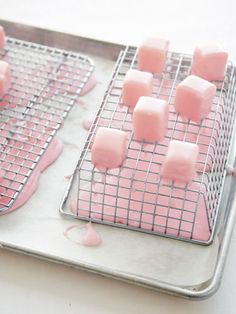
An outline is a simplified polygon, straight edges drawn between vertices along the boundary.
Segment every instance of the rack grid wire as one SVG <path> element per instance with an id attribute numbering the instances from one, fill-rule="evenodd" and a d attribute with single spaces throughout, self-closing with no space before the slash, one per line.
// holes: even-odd
<path id="1" fill-rule="evenodd" d="M 217 92 L 210 114 L 199 124 L 183 119 L 175 112 L 173 104 L 177 85 L 191 73 L 191 56 L 179 53 L 169 52 L 163 75 L 155 74 L 154 78 L 153 97 L 167 100 L 169 107 L 169 114 L 168 131 L 163 141 L 153 143 L 141 142 L 134 139 L 132 128 L 132 108 L 122 105 L 122 89 L 124 78 L 128 69 L 137 67 L 137 47 L 127 47 L 120 54 L 111 80 L 101 106 L 98 111 L 81 154 L 78 164 L 70 183 L 61 207 L 61 213 L 77 218 L 150 233 L 202 244 L 209 244 L 212 240 L 224 181 L 226 174 L 225 167 L 228 157 L 235 114 L 235 94 L 236 86 L 234 65 L 228 64 L 224 82 L 214 82 L 217 86 Z M 91 162 L 91 148 L 96 130 L 102 126 L 124 130 L 128 137 L 128 154 L 121 168 L 101 171 L 95 168 Z M 199 156 L 197 162 L 197 173 L 192 183 L 186 184 L 165 180 L 160 177 L 160 169 L 168 149 L 169 142 L 173 139 L 182 140 L 198 144 L 199 150 Z"/>
<path id="2" fill-rule="evenodd" d="M 94 69 L 93 62 L 85 56 L 79 54 L 45 46 L 8 37 L 5 44 L 5 48 L 0 51 L 0 59 L 10 63 L 12 81 L 9 90 L 0 100 L 0 161 L 3 177 L 0 183 L 0 212 L 4 212 L 11 208 L 19 194 L 27 182 L 30 176 L 72 107 L 76 101 L 84 86 Z"/>

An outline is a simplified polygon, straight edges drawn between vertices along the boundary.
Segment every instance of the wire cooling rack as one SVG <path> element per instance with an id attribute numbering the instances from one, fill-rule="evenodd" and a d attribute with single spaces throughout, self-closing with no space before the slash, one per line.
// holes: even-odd
<path id="1" fill-rule="evenodd" d="M 92 126 L 78 163 L 61 206 L 61 213 L 81 219 L 166 236 L 204 244 L 208 244 L 212 241 L 224 180 L 226 174 L 225 167 L 228 156 L 235 114 L 235 76 L 233 64 L 228 65 L 224 81 L 215 83 L 217 87 L 217 92 L 210 115 L 199 124 L 181 118 L 175 111 L 173 105 L 176 87 L 191 72 L 191 56 L 184 54 L 169 52 L 163 75 L 154 75 L 153 97 L 167 99 L 169 106 L 169 116 L 168 131 L 164 140 L 156 143 L 141 142 L 134 140 L 132 128 L 132 109 L 122 105 L 122 88 L 125 75 L 128 69 L 137 67 L 137 48 L 127 47 L 120 55 L 110 83 L 100 108 Z M 197 163 L 197 173 L 192 183 L 188 185 L 160 179 L 160 168 L 167 152 L 168 144 L 172 138 L 199 144 L 199 157 Z M 128 154 L 121 168 L 101 172 L 94 167 L 91 162 L 91 148 L 96 131 L 101 126 L 119 129 L 126 131 L 128 138 Z"/>
<path id="2" fill-rule="evenodd" d="M 12 77 L 12 83 L 10 88 L 0 101 L 0 143 L 1 147 L 0 156 L 0 161 L 3 177 L 0 183 L 0 211 L 3 212 L 11 207 L 33 171 L 57 131 L 60 127 L 94 69 L 94 65 L 90 59 L 84 56 L 74 53 L 11 38 L 7 38 L 4 50 L 0 51 L 0 58 L 10 64 Z"/>

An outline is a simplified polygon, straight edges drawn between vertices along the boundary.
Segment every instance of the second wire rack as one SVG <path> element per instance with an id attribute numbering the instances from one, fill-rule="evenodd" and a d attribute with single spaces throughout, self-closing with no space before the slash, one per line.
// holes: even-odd
<path id="1" fill-rule="evenodd" d="M 7 38 L 5 48 L 0 51 L 0 58 L 10 64 L 12 77 L 12 83 L 10 88 L 0 101 L 0 160 L 3 177 L 0 183 L 0 212 L 5 212 L 14 205 L 15 200 L 19 195 L 48 146 L 74 104 L 94 69 L 93 62 L 87 57 L 79 54 L 45 46 L 12 38 Z"/>

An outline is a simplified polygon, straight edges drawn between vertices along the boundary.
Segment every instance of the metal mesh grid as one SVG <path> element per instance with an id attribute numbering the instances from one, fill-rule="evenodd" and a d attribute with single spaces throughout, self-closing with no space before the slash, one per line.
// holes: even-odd
<path id="1" fill-rule="evenodd" d="M 0 59 L 10 63 L 11 70 L 12 82 L 10 88 L 0 101 L 0 143 L 1 147 L 0 156 L 0 162 L 3 173 L 3 179 L 0 183 L 0 212 L 5 211 L 12 206 L 15 200 L 27 181 L 53 137 L 62 124 L 64 120 L 91 74 L 94 68 L 92 61 L 88 58 L 78 54 L 44 46 L 7 37 L 5 49 L 0 51 Z"/>
<path id="2" fill-rule="evenodd" d="M 187 55 L 169 52 L 168 57 L 163 75 L 154 75 L 153 97 L 167 99 L 169 106 L 169 119 L 167 135 L 163 141 L 156 143 L 139 142 L 133 138 L 132 125 L 132 109 L 122 105 L 122 87 L 124 78 L 128 69 L 137 67 L 136 55 L 138 50 L 133 47 L 127 47 L 125 51 L 120 54 L 112 79 L 84 147 L 70 187 L 67 192 L 62 209 L 62 213 L 82 219 L 162 235 L 199 243 L 211 243 L 225 175 L 225 165 L 227 161 L 235 112 L 234 104 L 235 94 L 235 85 L 234 66 L 228 65 L 224 82 L 217 82 L 217 94 L 214 101 L 211 113 L 199 124 L 182 119 L 175 111 L 173 105 L 176 87 L 183 79 L 189 75 L 191 67 L 191 57 Z M 91 147 L 96 129 L 101 126 L 125 130 L 129 139 L 127 158 L 121 168 L 100 172 L 91 164 Z M 160 169 L 167 151 L 170 139 L 182 140 L 198 144 L 200 153 L 197 163 L 197 174 L 192 183 L 187 185 L 175 182 L 160 179 Z"/>

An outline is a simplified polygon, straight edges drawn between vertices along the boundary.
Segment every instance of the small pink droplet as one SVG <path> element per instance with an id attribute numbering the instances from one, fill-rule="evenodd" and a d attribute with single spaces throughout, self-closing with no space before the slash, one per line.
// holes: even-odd
<path id="1" fill-rule="evenodd" d="M 72 174 L 68 175 L 67 174 L 64 178 L 68 180 L 70 180 L 72 176 Z"/>
<path id="2" fill-rule="evenodd" d="M 76 100 L 76 103 L 82 107 L 86 107 L 85 102 L 79 98 Z"/>
<path id="3" fill-rule="evenodd" d="M 145 142 L 144 142 L 142 146 L 144 153 L 148 153 L 147 152 L 146 150 L 148 149 L 149 144 Z"/>
<path id="4" fill-rule="evenodd" d="M 93 119 L 89 118 L 84 118 L 83 121 L 82 126 L 83 124 L 83 128 L 86 130 L 89 130 L 93 122 Z"/>
<path id="5" fill-rule="evenodd" d="M 101 175 L 101 182 L 104 183 L 105 181 L 105 173 L 102 172 Z"/>

